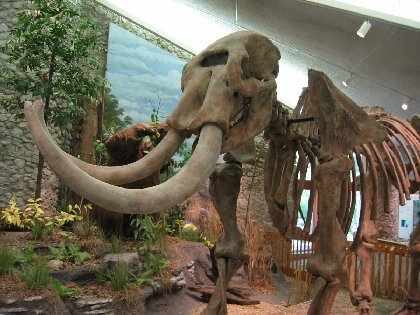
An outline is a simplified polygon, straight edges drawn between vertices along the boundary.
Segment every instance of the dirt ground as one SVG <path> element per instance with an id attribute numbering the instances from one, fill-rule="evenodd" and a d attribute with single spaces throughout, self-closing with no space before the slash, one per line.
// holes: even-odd
<path id="1" fill-rule="evenodd" d="M 288 307 L 283 305 L 273 304 L 267 302 L 263 302 L 257 305 L 246 306 L 232 305 L 228 305 L 228 314 L 231 315 L 306 315 L 309 308 L 310 302 L 306 302 Z M 333 315 L 357 315 L 359 314 L 356 309 L 352 306 L 349 298 L 347 292 L 343 291 L 338 294 L 338 295 L 332 311 Z M 387 315 L 391 314 L 401 306 L 401 303 L 393 301 L 381 299 L 374 299 L 374 315 Z M 199 315 L 200 311 L 204 309 L 204 306 L 201 307 L 193 311 L 190 315 Z"/>

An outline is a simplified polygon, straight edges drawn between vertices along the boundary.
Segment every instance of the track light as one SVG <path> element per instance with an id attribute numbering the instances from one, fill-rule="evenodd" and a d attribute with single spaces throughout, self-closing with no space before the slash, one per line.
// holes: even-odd
<path id="1" fill-rule="evenodd" d="M 402 106 L 401 106 L 404 111 L 406 111 L 408 109 L 408 105 L 405 103 L 403 103 Z"/>
<path id="2" fill-rule="evenodd" d="M 357 32 L 357 35 L 362 38 L 366 38 L 365 37 L 369 31 L 372 25 L 367 19 L 366 21 L 364 21 L 360 27 Z"/>
<path id="3" fill-rule="evenodd" d="M 342 85 L 347 88 L 352 80 L 353 80 L 353 73 L 350 73 L 350 77 L 347 79 L 342 81 Z"/>

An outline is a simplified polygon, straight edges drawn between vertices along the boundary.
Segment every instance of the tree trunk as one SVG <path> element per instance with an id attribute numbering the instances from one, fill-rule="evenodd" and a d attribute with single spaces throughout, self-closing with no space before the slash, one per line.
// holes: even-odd
<path id="1" fill-rule="evenodd" d="M 44 111 L 45 109 L 45 118 L 44 116 L 46 123 L 48 120 L 50 99 L 52 92 L 52 81 L 55 69 L 55 56 L 56 55 L 52 54 L 49 66 L 48 79 L 46 83 L 45 106 Z M 42 175 L 44 164 L 44 159 L 40 152 L 39 155 L 37 170 L 37 178 L 35 190 L 35 199 L 37 199 L 41 197 L 42 180 Z"/>
<path id="2" fill-rule="evenodd" d="M 80 156 L 82 160 L 92 164 L 96 164 L 95 153 L 95 149 L 94 142 L 97 136 L 98 128 L 97 123 L 98 125 L 97 107 L 96 100 L 86 99 L 85 102 L 85 108 L 86 114 L 84 118 L 82 127 L 80 145 Z"/>
<path id="3" fill-rule="evenodd" d="M 44 163 L 44 158 L 40 152 L 39 153 L 38 158 L 37 171 L 37 175 L 35 191 L 35 199 L 36 199 L 40 198 L 41 194 L 42 179 L 42 175 Z"/>

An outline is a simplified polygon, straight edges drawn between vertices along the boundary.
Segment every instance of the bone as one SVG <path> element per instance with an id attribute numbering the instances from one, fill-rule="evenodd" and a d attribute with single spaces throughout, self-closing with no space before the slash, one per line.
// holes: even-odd
<path id="1" fill-rule="evenodd" d="M 383 184 L 384 208 L 385 212 L 389 213 L 390 212 L 389 203 L 389 193 L 390 181 L 388 173 L 386 168 L 385 163 L 382 157 L 383 156 L 379 150 L 375 143 L 370 144 L 376 157 L 376 160 L 379 161 L 379 164 L 381 168 L 383 177 L 385 184 L 384 186 Z"/>
<path id="2" fill-rule="evenodd" d="M 227 163 L 218 164 L 214 172 L 210 178 L 210 192 L 212 196 L 214 205 L 218 212 L 223 226 L 223 233 L 216 244 L 215 252 L 217 263 L 219 277 L 216 283 L 216 288 L 207 307 L 202 313 L 202 315 L 227 315 L 227 305 L 226 290 L 230 281 L 234 274 L 242 264 L 244 260 L 244 256 L 243 252 L 244 246 L 244 240 L 237 225 L 236 214 L 237 200 L 240 188 L 240 184 L 242 173 L 242 169 L 240 164 L 235 162 L 230 159 Z"/>
<path id="3" fill-rule="evenodd" d="M 158 186 L 142 189 L 127 189 L 115 186 L 99 181 L 81 170 L 61 151 L 57 147 L 52 138 L 45 129 L 40 127 L 42 123 L 39 119 L 43 119 L 42 111 L 44 104 L 40 101 L 25 104 L 25 116 L 37 146 L 51 168 L 63 181 L 67 186 L 86 199 L 104 208 L 114 212 L 133 214 L 146 213 L 153 213 L 165 210 L 183 201 L 197 190 L 205 179 L 210 175 L 214 168 L 221 149 L 222 139 L 222 131 L 216 125 L 206 125 L 202 128 L 199 141 L 192 157 L 178 174 Z"/>
<path id="4" fill-rule="evenodd" d="M 368 177 L 365 168 L 371 171 L 377 166 L 373 159 L 369 159 L 363 163 L 358 150 L 356 156 L 361 174 L 361 179 L 362 205 L 362 209 L 360 217 L 358 232 L 354 240 L 351 248 L 356 254 L 360 261 L 360 279 L 357 285 L 354 283 L 350 283 L 350 294 L 353 305 L 357 306 L 360 314 L 372 314 L 372 308 L 371 304 L 373 296 L 371 284 L 372 270 L 372 257 L 376 242 L 377 234 L 377 230 L 373 220 L 374 218 L 372 213 L 374 202 L 375 185 L 377 185 L 377 179 L 372 176 Z M 355 272 L 356 265 L 355 264 L 356 257 L 352 254 L 352 267 L 350 270 L 350 282 L 354 281 L 353 277 Z"/>
<path id="5" fill-rule="evenodd" d="M 397 169 L 391 155 L 389 151 L 389 148 L 385 141 L 383 142 L 382 143 L 382 147 L 385 153 L 388 163 L 388 168 L 389 172 L 392 176 L 393 181 L 394 180 L 393 184 L 397 187 L 399 194 L 399 198 L 400 204 L 405 204 L 405 200 L 404 193 L 402 186 L 401 179 L 398 174 Z"/>
<path id="6" fill-rule="evenodd" d="M 170 129 L 162 141 L 147 155 L 143 158 L 133 163 L 121 166 L 98 166 L 83 161 L 63 151 L 59 146 L 54 143 L 54 149 L 58 151 L 69 159 L 84 172 L 97 179 L 104 182 L 115 185 L 122 185 L 134 182 L 138 180 L 143 179 L 152 175 L 161 168 L 161 166 L 167 163 L 185 139 L 183 133 Z M 42 129 L 47 133 L 48 131 L 45 122 L 43 114 L 42 106 L 38 106 L 32 113 L 37 116 L 37 120 L 33 120 L 34 124 L 38 124 L 34 128 Z"/>
<path id="7" fill-rule="evenodd" d="M 340 198 L 342 183 L 345 174 L 350 170 L 352 163 L 348 158 L 344 156 L 321 164 L 316 168 L 315 181 L 319 195 L 319 222 L 317 228 L 318 235 L 317 246 L 319 249 L 309 261 L 309 269 L 313 274 L 323 278 L 326 282 L 314 298 L 309 309 L 308 314 L 315 315 L 327 315 L 331 314 L 332 306 L 336 295 L 338 291 L 343 285 L 343 281 L 345 277 L 345 270 L 344 266 L 345 258 L 346 240 L 342 229 L 337 219 L 336 214 L 340 206 Z"/>

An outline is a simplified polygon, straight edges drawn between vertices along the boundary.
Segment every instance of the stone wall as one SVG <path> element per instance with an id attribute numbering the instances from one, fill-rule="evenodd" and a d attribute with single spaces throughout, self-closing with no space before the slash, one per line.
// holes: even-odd
<path id="1" fill-rule="evenodd" d="M 11 197 L 15 196 L 20 206 L 33 196 L 35 189 L 37 172 L 38 154 L 37 148 L 33 141 L 26 123 L 23 119 L 18 119 L 0 107 L 0 208 L 6 207 Z M 8 36 L 9 31 L 12 29 L 16 21 L 16 16 L 17 12 L 25 8 L 28 4 L 28 0 L 0 0 L 0 46 L 3 46 Z M 59 182 L 55 175 L 46 166 L 43 172 L 43 180 L 41 196 L 46 210 L 50 210 L 54 208 L 57 200 Z M 52 134 L 59 144 L 67 148 L 69 141 L 63 139 L 70 139 L 70 135 L 68 131 L 61 131 L 57 129 L 53 129 Z"/>
<path id="2" fill-rule="evenodd" d="M 30 198 L 34 190 L 36 177 L 37 150 L 32 141 L 24 121 L 15 119 L 0 107 L 0 208 L 6 206 L 13 193 L 20 202 L 24 199 Z M 15 23 L 17 11 L 23 8 L 27 5 L 27 1 L 23 0 L 0 0 L 0 47 L 4 44 L 7 38 L 9 31 Z"/>

